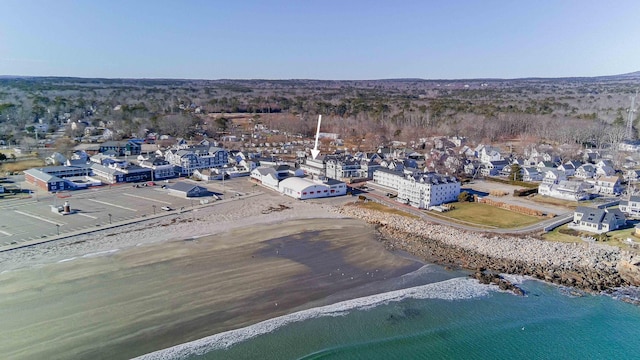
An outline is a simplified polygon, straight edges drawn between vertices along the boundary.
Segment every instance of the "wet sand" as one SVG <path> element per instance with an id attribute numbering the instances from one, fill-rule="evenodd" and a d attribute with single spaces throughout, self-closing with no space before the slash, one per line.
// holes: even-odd
<path id="1" fill-rule="evenodd" d="M 336 300 L 351 290 L 408 273 L 420 267 L 420 263 L 388 252 L 376 238 L 373 228 L 358 220 L 328 218 L 322 219 L 292 219 L 277 223 L 239 227 L 217 234 L 191 239 L 173 240 L 157 243 L 143 243 L 111 253 L 14 269 L 0 274 L 0 352 L 4 358 L 19 359 L 125 359 L 224 331 L 241 327 L 307 307 L 319 305 L 326 299 Z"/>

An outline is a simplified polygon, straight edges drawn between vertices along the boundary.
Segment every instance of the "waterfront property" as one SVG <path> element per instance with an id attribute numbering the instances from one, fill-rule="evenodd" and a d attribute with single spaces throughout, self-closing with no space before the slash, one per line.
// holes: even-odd
<path id="1" fill-rule="evenodd" d="M 211 194 L 207 188 L 196 185 L 191 183 L 185 182 L 177 182 L 171 185 L 167 188 L 170 195 L 172 195 L 189 198 L 192 197 L 197 197 L 206 196 Z"/>
<path id="2" fill-rule="evenodd" d="M 573 223 L 569 224 L 570 228 L 599 234 L 615 230 L 625 225 L 627 223 L 623 213 L 618 209 L 600 209 L 580 206 L 575 210 Z"/>
<path id="3" fill-rule="evenodd" d="M 251 171 L 250 177 L 265 186 L 275 190 L 279 190 L 279 182 L 289 177 L 300 177 L 304 176 L 304 172 L 300 169 L 291 168 L 289 165 L 277 165 L 275 166 L 260 166 Z"/>
<path id="4" fill-rule="evenodd" d="M 447 176 L 435 173 L 421 173 L 405 174 L 402 172 L 393 171 L 385 169 L 379 169 L 374 172 L 374 182 L 378 184 L 397 191 L 398 193 L 396 200 L 420 208 L 428 208 L 450 202 L 456 201 L 460 191 L 460 183 L 454 176 Z"/>
<path id="5" fill-rule="evenodd" d="M 294 198 L 303 200 L 307 199 L 340 196 L 345 195 L 347 187 L 344 182 L 333 179 L 328 179 L 324 181 L 316 181 L 305 178 L 289 177 L 279 182 L 279 190 L 282 194 L 290 196 Z"/>

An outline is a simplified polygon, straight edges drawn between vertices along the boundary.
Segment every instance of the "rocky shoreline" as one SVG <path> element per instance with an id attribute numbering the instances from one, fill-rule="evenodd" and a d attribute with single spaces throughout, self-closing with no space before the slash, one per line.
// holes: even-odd
<path id="1" fill-rule="evenodd" d="M 501 273 L 531 276 L 551 283 L 572 287 L 590 292 L 610 291 L 623 286 L 640 285 L 640 260 L 636 255 L 612 246 L 597 244 L 560 243 L 541 240 L 531 236 L 513 236 L 470 232 L 424 221 L 362 208 L 347 204 L 338 211 L 343 215 L 361 219 L 376 226 L 383 236 L 382 240 L 389 250 L 402 250 L 427 261 L 447 266 L 457 266 L 475 271 L 474 277 L 485 283 L 493 282 L 505 290 L 512 290 L 518 295 L 521 291 L 498 275 Z"/>

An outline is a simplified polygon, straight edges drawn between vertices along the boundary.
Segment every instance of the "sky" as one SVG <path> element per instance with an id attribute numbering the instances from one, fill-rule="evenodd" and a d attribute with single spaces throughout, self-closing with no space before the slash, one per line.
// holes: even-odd
<path id="1" fill-rule="evenodd" d="M 0 75 L 97 77 L 114 78 L 263 79 L 319 79 L 350 80 L 404 78 L 442 79 L 593 76 L 621 74 L 640 70 L 640 1 L 544 0 L 527 1 L 463 0 L 440 1 L 314 0 L 282 1 L 152 0 L 0 0 Z"/>

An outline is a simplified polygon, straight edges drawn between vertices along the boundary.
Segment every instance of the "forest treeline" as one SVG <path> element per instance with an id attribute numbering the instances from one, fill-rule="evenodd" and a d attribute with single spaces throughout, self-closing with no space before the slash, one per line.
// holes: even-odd
<path id="1" fill-rule="evenodd" d="M 490 141 L 518 137 L 529 137 L 557 143 L 590 143 L 596 147 L 623 139 L 631 97 L 640 83 L 640 75 L 636 73 L 624 76 L 591 78 L 492 80 L 429 80 L 407 79 L 359 81 L 285 80 L 170 80 L 47 78 L 0 77 L 0 140 L 17 143 L 23 138 L 34 137 L 37 124 L 48 124 L 49 132 L 72 121 L 80 125 L 73 130 L 68 126 L 68 135 L 73 138 L 81 136 L 86 126 L 113 128 L 116 139 L 143 135 L 149 131 L 188 138 L 203 133 L 213 136 L 220 131 L 229 130 L 223 114 L 234 113 L 250 113 L 257 122 L 266 121 L 284 131 L 306 135 L 312 134 L 317 114 L 325 115 L 324 131 L 340 133 L 344 137 L 360 138 L 374 137 L 373 141 L 408 140 L 433 135 L 460 135 L 479 141 Z M 220 114 L 214 122 L 209 114 Z"/>

